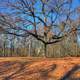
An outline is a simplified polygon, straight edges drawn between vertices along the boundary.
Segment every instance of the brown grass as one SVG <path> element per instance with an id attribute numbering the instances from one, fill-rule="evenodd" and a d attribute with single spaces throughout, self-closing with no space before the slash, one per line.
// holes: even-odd
<path id="1" fill-rule="evenodd" d="M 30 58 L 24 57 L 3 57 L 1 58 L 0 59 L 0 80 L 80 80 L 80 57 L 75 57 L 59 58 L 36 58 L 28 57 Z"/>

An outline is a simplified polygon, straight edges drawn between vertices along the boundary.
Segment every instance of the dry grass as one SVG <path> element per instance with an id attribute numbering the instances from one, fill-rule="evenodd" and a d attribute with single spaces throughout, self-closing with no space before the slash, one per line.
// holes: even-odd
<path id="1" fill-rule="evenodd" d="M 0 80 L 80 80 L 80 57 L 73 57 L 71 58 L 72 57 L 68 58 L 70 57 L 64 58 L 36 58 L 28 57 L 30 58 L 24 57 L 3 57 L 1 58 L 0 59 Z"/>

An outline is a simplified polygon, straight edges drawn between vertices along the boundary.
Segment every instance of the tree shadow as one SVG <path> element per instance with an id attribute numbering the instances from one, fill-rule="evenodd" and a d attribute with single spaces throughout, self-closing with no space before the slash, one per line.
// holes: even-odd
<path id="1" fill-rule="evenodd" d="M 29 75 L 33 74 L 37 73 L 35 74 L 39 73 L 40 74 L 40 78 L 45 79 L 43 80 L 47 80 L 48 76 L 48 73 L 52 71 L 56 68 L 56 65 L 55 64 L 51 65 L 50 65 L 45 69 L 44 65 L 42 68 L 34 70 L 33 68 L 34 71 L 30 70 L 26 69 L 28 70 L 25 70 L 25 65 L 29 64 L 25 62 L 23 63 L 21 63 L 20 69 L 8 76 L 3 79 L 5 80 L 9 80 L 15 77 L 12 76 L 19 74 L 22 70 L 23 72 L 24 70 L 24 74 L 26 71 L 26 76 L 31 76 Z M 17 75 L 19 76 L 21 75 Z M 27 66 L 26 65 L 26 67 L 27 67 Z M 29 67 L 29 66 L 28 65 L 28 67 Z M 17 77 L 17 76 L 16 75 L 16 77 Z"/>
<path id="2" fill-rule="evenodd" d="M 16 71 L 10 75 L 4 78 L 4 80 L 9 80 L 13 77 L 12 76 L 17 74 L 21 71 L 24 70 L 25 65 L 29 64 L 27 63 L 29 62 L 22 62 L 24 63 L 19 63 L 20 65 L 20 69 Z M 15 69 L 14 68 L 14 70 L 15 70 Z"/>
<path id="3" fill-rule="evenodd" d="M 15 62 L 11 62 L 8 61 L 0 63 L 0 75 L 4 73 L 5 72 L 5 68 L 8 68 L 6 69 L 7 71 L 10 67 L 10 66 L 15 64 Z"/>
<path id="4" fill-rule="evenodd" d="M 60 80 L 80 80 L 80 77 L 76 78 L 72 78 L 72 76 L 75 72 L 80 70 L 80 65 L 77 65 L 75 66 L 63 76 Z M 74 76 L 73 75 L 73 77 L 74 77 Z"/>
<path id="5" fill-rule="evenodd" d="M 50 65 L 49 68 L 48 68 L 45 70 L 41 70 L 39 71 L 41 75 L 41 77 L 45 79 L 46 80 L 48 80 L 49 76 L 48 77 L 48 73 L 54 71 L 56 68 L 57 67 L 56 64 L 52 64 L 54 65 Z"/>

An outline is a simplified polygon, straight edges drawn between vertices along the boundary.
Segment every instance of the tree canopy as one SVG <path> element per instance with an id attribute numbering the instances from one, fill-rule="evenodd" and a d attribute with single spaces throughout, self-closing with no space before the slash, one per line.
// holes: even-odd
<path id="1" fill-rule="evenodd" d="M 3 32 L 7 34 L 10 34 L 18 36 L 27 37 L 31 36 L 42 42 L 45 46 L 45 50 L 46 49 L 46 45 L 56 43 L 62 41 L 63 39 L 71 34 L 76 34 L 76 31 L 80 29 L 77 28 L 78 25 L 80 25 L 80 20 L 79 16 L 80 18 L 79 12 L 80 14 L 80 8 L 79 6 L 75 8 L 72 8 L 72 4 L 73 0 L 6 0 L 6 2 L 4 1 L 2 1 L 2 5 L 0 5 L 4 8 L 6 8 L 6 12 L 2 13 L 1 11 L 0 14 L 0 32 Z M 78 16 L 76 17 L 74 17 L 74 18 L 71 16 L 76 15 Z M 75 24 L 75 20 L 77 17 L 77 22 Z"/>

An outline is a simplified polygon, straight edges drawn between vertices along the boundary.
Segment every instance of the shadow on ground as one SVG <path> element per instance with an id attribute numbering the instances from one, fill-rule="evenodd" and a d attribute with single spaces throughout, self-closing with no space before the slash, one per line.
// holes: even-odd
<path id="1" fill-rule="evenodd" d="M 65 74 L 60 80 L 80 80 L 80 76 L 77 77 L 75 76 L 78 71 L 78 75 L 80 75 L 80 65 L 75 65 L 72 69 Z"/>
<path id="2" fill-rule="evenodd" d="M 19 62 L 3 62 L 0 66 L 0 80 L 2 79 L 3 80 L 48 80 L 49 79 L 48 76 L 49 78 L 48 73 L 55 70 L 56 69 L 56 65 L 55 64 L 49 65 L 48 64 L 45 68 L 45 65 L 42 63 L 39 68 L 39 64 L 38 66 L 36 62 L 32 62 L 34 63 L 32 66 L 31 62 L 32 61 L 28 62 L 21 62 L 23 63 Z"/>
<path id="3" fill-rule="evenodd" d="M 66 69 L 68 70 L 65 69 L 65 71 L 64 71 L 65 73 L 62 74 L 63 75 L 63 77 L 61 77 L 61 75 L 61 74 L 59 74 L 58 74 L 60 77 L 58 78 L 57 78 L 53 75 L 51 75 L 53 76 L 49 75 L 54 73 L 54 75 L 57 70 L 58 68 L 61 72 L 63 68 L 64 69 L 66 65 L 67 66 L 69 66 L 69 64 L 67 64 L 71 61 L 68 62 L 68 59 L 67 61 L 65 60 L 61 61 L 63 60 L 59 61 L 61 60 L 56 61 L 58 60 L 51 60 L 53 61 L 49 60 L 45 60 L 47 59 L 41 60 L 41 59 L 39 60 L 35 59 L 37 60 L 29 59 L 31 60 L 26 59 L 28 60 L 23 60 L 19 61 L 21 60 L 16 61 L 18 60 L 14 61 L 1 61 L 0 64 L 0 80 L 80 80 L 80 69 L 79 60 L 77 60 L 77 64 L 74 64 L 74 60 L 72 63 L 69 63 L 74 66 L 72 67 L 71 65 L 71 69 L 70 67 L 68 67 L 69 69 L 70 70 Z M 65 72 L 66 71 L 68 72 L 66 73 L 67 72 Z"/>

